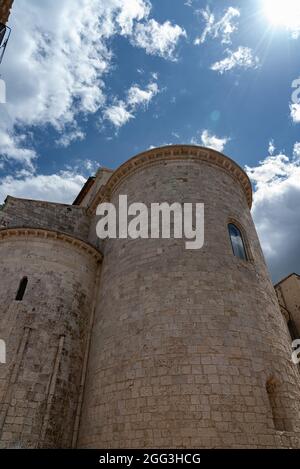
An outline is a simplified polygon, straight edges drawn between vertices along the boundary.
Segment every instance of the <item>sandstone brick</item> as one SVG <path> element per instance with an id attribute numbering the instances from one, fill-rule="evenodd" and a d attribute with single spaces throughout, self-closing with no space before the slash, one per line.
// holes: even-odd
<path id="1" fill-rule="evenodd" d="M 290 341 L 285 319 L 281 314 L 265 263 L 250 211 L 251 187 L 245 174 L 235 163 L 215 151 L 195 147 L 175 146 L 147 152 L 135 158 L 116 171 L 100 171 L 78 197 L 75 205 L 51 204 L 40 201 L 28 201 L 9 197 L 0 215 L 1 296 L 0 319 L 0 337 L 6 340 L 8 347 L 8 363 L 0 368 L 0 447 L 44 447 L 117 448 L 252 447 L 300 447 L 300 378 L 290 361 Z M 205 245 L 200 251 L 185 250 L 185 240 L 177 239 L 97 240 L 95 228 L 97 221 L 95 210 L 103 195 L 116 206 L 120 195 L 127 195 L 129 203 L 142 202 L 149 206 L 154 202 L 205 202 Z M 234 256 L 228 233 L 229 222 L 237 223 L 243 233 L 249 260 L 244 261 Z M 29 279 L 23 302 L 14 301 L 19 282 L 25 275 Z M 271 400 L 266 386 L 271 377 L 279 383 L 277 395 Z M 278 431 L 278 423 L 286 430 Z"/>

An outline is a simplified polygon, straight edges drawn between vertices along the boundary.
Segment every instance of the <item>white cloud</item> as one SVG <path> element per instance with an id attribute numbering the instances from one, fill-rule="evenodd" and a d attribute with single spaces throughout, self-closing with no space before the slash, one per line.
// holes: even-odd
<path id="1" fill-rule="evenodd" d="M 204 130 L 201 135 L 201 144 L 206 147 L 214 149 L 222 153 L 226 145 L 230 140 L 228 137 L 220 138 L 206 130 Z M 196 145 L 200 143 L 196 139 L 192 139 L 192 143 Z"/>
<path id="2" fill-rule="evenodd" d="M 300 36 L 300 19 L 298 25 L 295 25 L 295 27 L 291 29 L 290 28 L 291 35 L 293 39 L 298 39 Z"/>
<path id="3" fill-rule="evenodd" d="M 84 140 L 86 136 L 84 132 L 77 128 L 69 131 L 65 131 L 56 141 L 55 143 L 59 146 L 66 147 L 68 147 L 73 141 Z"/>
<path id="4" fill-rule="evenodd" d="M 300 163 L 300 142 L 296 142 L 294 145 L 293 152 L 293 160 L 295 161 L 299 161 Z"/>
<path id="5" fill-rule="evenodd" d="M 268 156 L 255 167 L 246 167 L 249 176 L 254 184 L 255 190 L 254 194 L 253 215 L 267 261 L 274 281 L 279 280 L 293 271 L 299 271 L 300 259 L 300 246 L 299 242 L 300 222 L 300 145 L 297 141 L 294 147 L 293 159 L 282 153 Z"/>
<path id="6" fill-rule="evenodd" d="M 23 133 L 27 133 L 22 129 L 52 125 L 62 136 L 67 126 L 77 127 L 78 118 L 104 109 L 107 99 L 104 81 L 105 75 L 110 69 L 113 59 L 113 53 L 111 49 L 112 39 L 115 35 L 122 35 L 135 45 L 144 48 L 146 52 L 172 60 L 178 40 L 184 33 L 180 27 L 167 22 L 160 24 L 149 18 L 152 6 L 150 0 L 60 0 L 59 9 L 53 0 L 19 0 L 15 2 L 11 23 L 13 30 L 3 69 L 3 76 L 7 85 L 7 104 L 0 107 L 0 121 L 1 137 L 6 133 L 14 140 L 15 130 L 21 128 Z M 16 151 L 7 152 L 7 139 L 0 138 L 0 153 L 8 158 L 16 156 Z M 76 138 L 82 139 L 82 134 L 79 128 L 76 134 L 61 139 L 61 143 L 66 145 Z M 24 144 L 23 154 L 26 165 L 30 156 L 36 157 Z M 22 160 L 22 149 L 18 147 L 18 161 Z"/>
<path id="7" fill-rule="evenodd" d="M 147 53 L 151 55 L 157 55 L 167 59 L 176 61 L 175 50 L 178 42 L 181 37 L 186 37 L 186 32 L 178 25 L 172 25 L 169 20 L 162 24 L 159 24 L 155 19 L 151 19 L 146 23 L 139 23 L 137 24 L 133 35 L 131 39 L 133 45 L 144 48 Z"/>
<path id="8" fill-rule="evenodd" d="M 89 159 L 76 158 L 72 160 L 71 164 L 66 164 L 61 172 L 65 172 L 70 174 L 79 175 L 85 178 L 95 174 L 99 168 L 99 161 L 90 160 L 90 159 Z"/>
<path id="9" fill-rule="evenodd" d="M 142 89 L 137 85 L 133 85 L 128 91 L 127 103 L 130 107 L 135 108 L 141 105 L 147 105 L 159 91 L 157 83 L 152 82 L 148 85 L 146 89 Z"/>
<path id="10" fill-rule="evenodd" d="M 33 160 L 35 160 L 37 156 L 35 150 L 28 148 L 24 148 L 24 144 L 27 139 L 24 134 L 18 135 L 14 135 L 4 130 L 0 127 L 0 159 L 2 167 L 6 160 L 11 159 L 19 163 L 21 162 L 22 164 L 31 169 L 33 168 Z"/>
<path id="11" fill-rule="evenodd" d="M 119 128 L 126 124 L 129 120 L 134 118 L 133 114 L 127 110 L 127 104 L 123 101 L 121 100 L 105 109 L 104 114 L 104 119 L 109 120 L 114 126 Z"/>
<path id="12" fill-rule="evenodd" d="M 173 146 L 175 144 L 171 142 L 160 142 L 155 145 L 151 145 L 147 148 L 150 150 L 157 148 L 165 147 L 169 146 Z"/>
<path id="13" fill-rule="evenodd" d="M 119 128 L 135 117 L 134 114 L 139 108 L 146 108 L 150 102 L 159 91 L 157 83 L 151 81 L 145 89 L 140 88 L 136 83 L 130 87 L 127 93 L 126 100 L 120 100 L 116 101 L 111 105 L 106 108 L 104 112 L 104 119 L 109 120 L 115 127 Z"/>
<path id="14" fill-rule="evenodd" d="M 80 162 L 86 172 L 87 171 L 91 176 L 91 174 L 95 174 L 96 172 L 99 168 L 99 162 L 90 160 L 86 160 L 82 162 Z"/>
<path id="15" fill-rule="evenodd" d="M 203 32 L 200 37 L 196 38 L 197 39 L 193 42 L 197 45 L 202 44 L 206 41 L 208 37 L 215 39 L 221 39 L 221 44 L 231 44 L 231 37 L 233 33 L 237 30 L 237 26 L 236 21 L 240 16 L 240 12 L 237 8 L 230 7 L 226 10 L 223 16 L 219 21 L 216 21 L 215 16 L 211 11 L 209 7 L 204 10 L 200 10 L 200 14 L 201 14 L 206 24 Z"/>
<path id="16" fill-rule="evenodd" d="M 290 104 L 290 107 L 291 117 L 294 123 L 300 123 L 300 104 L 294 103 L 295 104 Z"/>
<path id="17" fill-rule="evenodd" d="M 253 54 L 253 52 L 250 48 L 241 46 L 235 51 L 227 50 L 227 57 L 219 62 L 214 63 L 211 67 L 211 69 L 218 72 L 222 74 L 227 71 L 231 70 L 237 67 L 246 69 L 253 68 L 257 68 L 259 64 L 259 58 Z"/>
<path id="18" fill-rule="evenodd" d="M 62 171 L 57 174 L 47 175 L 36 175 L 28 174 L 21 178 L 15 178 L 11 176 L 8 176 L 0 180 L 0 203 L 2 203 L 8 195 L 29 199 L 42 200 L 61 203 L 72 203 L 75 198 L 83 186 L 86 180 L 84 176 L 71 171 Z"/>
<path id="19" fill-rule="evenodd" d="M 100 4 L 103 8 L 107 21 L 107 25 L 109 22 L 109 28 L 112 28 L 112 22 L 116 22 L 116 23 L 121 29 L 121 34 L 126 35 L 132 34 L 134 26 L 135 21 L 140 21 L 148 17 L 150 13 L 151 9 L 151 2 L 148 0 L 104 0 L 100 0 Z"/>
<path id="20" fill-rule="evenodd" d="M 276 149 L 276 148 L 274 144 L 274 140 L 272 140 L 274 139 L 270 140 L 268 150 L 269 155 L 273 156 Z"/>
<path id="21" fill-rule="evenodd" d="M 102 90 L 103 84 L 100 78 L 108 69 L 111 55 L 103 38 L 103 28 L 109 34 L 106 24 L 113 11 L 106 8 L 98 0 L 61 0 L 59 9 L 49 0 L 38 2 L 31 0 L 19 0 L 14 7 L 12 18 L 12 25 L 14 33 L 10 42 L 9 52 L 5 58 L 5 77 L 7 84 L 7 111 L 13 122 L 17 122 L 24 125 L 37 125 L 50 124 L 57 128 L 62 128 L 65 124 L 73 121 L 78 112 L 88 113 L 94 112 L 103 104 L 104 98 Z M 114 34 L 114 29 L 110 28 L 110 34 Z M 37 28 L 36 21 L 39 17 L 39 23 Z M 98 8 L 99 16 L 95 13 Z"/>

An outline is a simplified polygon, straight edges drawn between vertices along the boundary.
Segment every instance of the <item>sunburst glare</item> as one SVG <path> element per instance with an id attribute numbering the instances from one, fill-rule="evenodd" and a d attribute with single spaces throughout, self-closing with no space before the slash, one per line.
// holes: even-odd
<path id="1" fill-rule="evenodd" d="M 291 31 L 293 35 L 298 37 L 300 34 L 300 0 L 264 0 L 264 11 L 267 17 L 273 26 L 282 27 L 287 29 Z"/>

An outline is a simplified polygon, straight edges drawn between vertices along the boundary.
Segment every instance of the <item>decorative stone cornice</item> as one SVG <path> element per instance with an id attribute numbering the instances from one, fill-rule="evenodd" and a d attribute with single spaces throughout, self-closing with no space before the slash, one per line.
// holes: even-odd
<path id="1" fill-rule="evenodd" d="M 69 244 L 81 250 L 90 255 L 98 262 L 102 262 L 103 257 L 100 251 L 99 251 L 94 247 L 90 244 L 78 238 L 69 235 L 65 233 L 52 230 L 37 228 L 17 228 L 0 229 L 0 242 L 13 238 L 20 237 L 26 237 L 24 238 L 32 237 L 52 240 L 56 240 L 64 242 Z"/>
<path id="2" fill-rule="evenodd" d="M 130 159 L 115 170 L 106 185 L 102 186 L 93 200 L 89 208 L 90 213 L 94 212 L 99 203 L 110 200 L 112 194 L 127 176 L 145 167 L 166 161 L 192 161 L 201 163 L 204 162 L 218 167 L 230 174 L 242 187 L 246 196 L 249 208 L 252 206 L 252 187 L 249 178 L 243 169 L 231 159 L 217 151 L 203 147 L 191 145 L 172 145 L 153 149 L 142 153 Z"/>

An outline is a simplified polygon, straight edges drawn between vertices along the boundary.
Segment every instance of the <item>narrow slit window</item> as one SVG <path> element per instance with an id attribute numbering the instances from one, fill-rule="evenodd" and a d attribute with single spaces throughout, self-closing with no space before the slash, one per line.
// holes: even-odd
<path id="1" fill-rule="evenodd" d="M 229 234 L 231 242 L 233 252 L 235 256 L 243 260 L 248 260 L 248 258 L 243 238 L 241 232 L 237 227 L 237 226 L 232 223 L 228 225 Z"/>
<path id="2" fill-rule="evenodd" d="M 27 277 L 23 277 L 23 278 L 20 282 L 16 297 L 16 301 L 22 301 L 27 287 L 28 282 L 28 278 Z"/>

